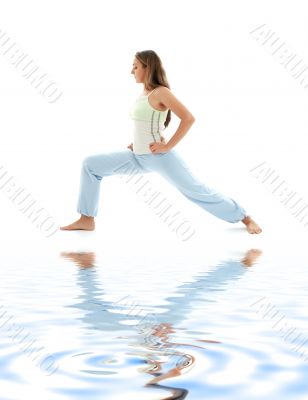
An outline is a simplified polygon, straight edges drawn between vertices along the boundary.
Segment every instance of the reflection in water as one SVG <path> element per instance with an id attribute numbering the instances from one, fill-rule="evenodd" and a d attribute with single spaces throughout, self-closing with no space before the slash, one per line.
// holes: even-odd
<path id="1" fill-rule="evenodd" d="M 175 343 L 171 341 L 170 335 L 176 332 L 175 326 L 184 320 L 190 313 L 194 306 L 194 302 L 198 300 L 213 302 L 211 298 L 204 300 L 204 294 L 213 291 L 223 290 L 226 284 L 238 279 L 245 273 L 247 267 L 251 267 L 262 252 L 257 249 L 250 249 L 240 261 L 227 261 L 220 264 L 217 268 L 201 276 L 196 277 L 196 281 L 180 285 L 176 292 L 182 296 L 173 296 L 166 299 L 169 304 L 162 307 L 169 310 L 162 313 L 155 314 L 155 320 L 150 320 L 149 314 L 145 317 L 148 323 L 144 324 L 144 318 L 134 315 L 133 318 L 139 320 L 138 327 L 142 327 L 138 340 L 143 339 L 143 343 L 138 343 L 147 350 L 141 354 L 146 359 L 147 367 L 143 371 L 153 376 L 146 386 L 167 390 L 172 393 L 163 399 L 185 399 L 189 393 L 186 389 L 160 385 L 159 381 L 178 376 L 195 366 L 195 359 L 192 355 L 178 351 L 174 351 L 176 347 L 182 346 L 187 347 L 203 347 L 185 343 Z M 82 320 L 90 329 L 105 331 L 111 331 L 127 330 L 127 325 L 123 324 L 125 316 L 119 312 L 119 302 L 103 301 L 104 291 L 97 277 L 94 252 L 62 252 L 61 256 L 75 263 L 79 267 L 77 282 L 82 291 L 79 296 L 80 302 L 71 306 L 85 311 Z M 156 360 L 161 355 L 176 356 L 180 357 L 175 366 L 163 372 L 166 362 Z M 121 305 L 126 313 L 126 317 L 130 314 L 132 306 L 122 301 Z M 208 340 L 199 340 L 199 342 L 219 343 L 218 341 Z"/>

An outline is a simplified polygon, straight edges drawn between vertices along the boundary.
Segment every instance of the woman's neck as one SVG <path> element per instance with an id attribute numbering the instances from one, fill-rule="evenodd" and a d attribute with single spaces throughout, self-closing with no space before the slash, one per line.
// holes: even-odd
<path id="1" fill-rule="evenodd" d="M 146 95 L 152 91 L 154 89 L 152 88 L 147 90 L 144 86 L 143 94 Z"/>

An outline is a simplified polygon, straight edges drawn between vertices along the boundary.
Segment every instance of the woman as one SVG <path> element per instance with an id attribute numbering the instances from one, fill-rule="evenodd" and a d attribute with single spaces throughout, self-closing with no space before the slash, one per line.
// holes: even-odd
<path id="1" fill-rule="evenodd" d="M 79 219 L 71 224 L 59 228 L 63 230 L 94 230 L 95 226 L 94 218 L 97 214 L 100 188 L 100 183 L 103 177 L 118 174 L 131 173 L 132 169 L 124 167 L 129 163 L 135 171 L 142 173 L 155 171 L 171 183 L 187 198 L 207 211 L 219 218 L 232 223 L 241 221 L 245 224 L 248 232 L 252 234 L 261 232 L 262 230 L 240 205 L 233 200 L 217 192 L 198 181 L 181 158 L 174 149 L 175 145 L 181 140 L 191 127 L 195 120 L 194 116 L 171 92 L 164 68 L 158 55 L 152 50 L 136 52 L 131 72 L 134 76 L 137 83 L 142 83 L 144 87 L 143 93 L 136 100 L 130 114 L 135 123 L 134 138 L 133 142 L 128 146 L 128 150 L 93 155 L 84 159 L 81 173 L 80 188 L 77 210 L 81 215 Z M 160 133 L 169 125 L 172 110 L 181 120 L 176 132 L 167 143 Z"/>

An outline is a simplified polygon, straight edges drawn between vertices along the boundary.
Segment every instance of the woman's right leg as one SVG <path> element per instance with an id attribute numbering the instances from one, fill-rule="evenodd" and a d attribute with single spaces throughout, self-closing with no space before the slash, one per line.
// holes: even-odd
<path id="1" fill-rule="evenodd" d="M 94 230 L 94 217 L 97 216 L 99 202 L 101 181 L 104 177 L 119 174 L 129 174 L 144 173 L 148 172 L 139 164 L 134 154 L 130 149 L 114 152 L 102 153 L 86 157 L 83 161 L 80 178 L 80 187 L 77 208 L 77 212 L 81 214 L 81 218 L 73 223 L 65 227 L 61 227 L 62 230 L 74 230 L 78 229 L 87 230 Z"/>

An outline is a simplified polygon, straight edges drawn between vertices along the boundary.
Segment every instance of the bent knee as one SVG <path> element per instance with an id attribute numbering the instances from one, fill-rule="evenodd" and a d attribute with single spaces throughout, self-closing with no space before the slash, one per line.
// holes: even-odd
<path id="1" fill-rule="evenodd" d="M 83 168 L 87 168 L 91 167 L 91 164 L 92 166 L 94 160 L 94 156 L 92 155 L 93 156 L 88 156 L 83 159 L 82 162 L 82 166 Z"/>

